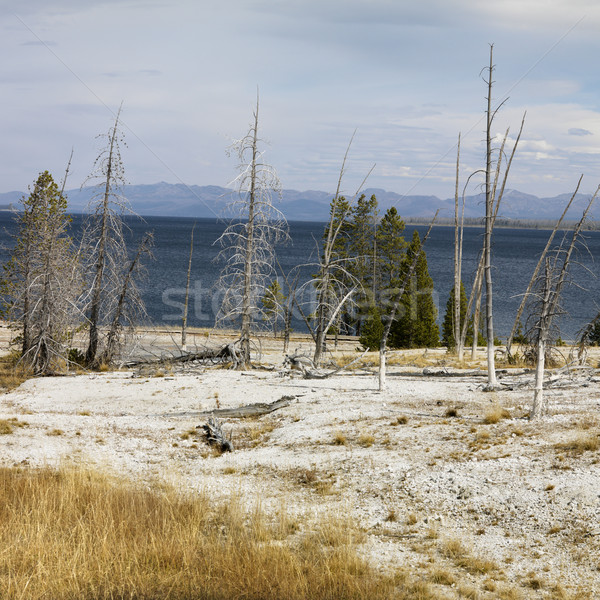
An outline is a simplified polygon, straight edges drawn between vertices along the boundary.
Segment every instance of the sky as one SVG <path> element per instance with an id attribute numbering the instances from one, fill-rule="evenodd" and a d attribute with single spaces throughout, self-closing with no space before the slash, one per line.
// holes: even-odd
<path id="1" fill-rule="evenodd" d="M 67 189 L 81 186 L 91 170 L 119 107 L 127 146 L 122 150 L 126 176 L 131 184 L 174 183 L 227 186 L 236 176 L 237 161 L 226 150 L 248 130 L 259 91 L 260 129 L 266 161 L 274 167 L 285 189 L 334 191 L 343 159 L 352 138 L 341 190 L 351 196 L 371 170 L 366 186 L 408 195 L 435 195 L 443 199 L 454 196 L 457 140 L 461 133 L 460 189 L 484 164 L 486 89 L 484 68 L 489 64 L 490 43 L 494 46 L 493 106 L 503 102 L 492 126 L 497 141 L 509 129 L 509 148 L 526 113 L 524 128 L 507 187 L 542 197 L 572 192 L 583 173 L 582 192 L 593 192 L 600 183 L 600 4 L 595 0 L 409 0 L 73 0 L 0 0 L 0 87 L 0 192 L 25 191 L 43 169 L 62 179 L 70 152 L 74 151 Z M 475 194 L 482 179 L 476 174 L 467 188 Z"/>

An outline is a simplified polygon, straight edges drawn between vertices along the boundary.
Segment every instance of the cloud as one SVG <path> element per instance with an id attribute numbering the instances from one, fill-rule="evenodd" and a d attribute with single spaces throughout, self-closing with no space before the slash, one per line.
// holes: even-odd
<path id="1" fill-rule="evenodd" d="M 571 128 L 568 130 L 568 134 L 572 136 L 583 136 L 592 135 L 594 134 L 590 131 L 586 129 L 578 128 Z"/>

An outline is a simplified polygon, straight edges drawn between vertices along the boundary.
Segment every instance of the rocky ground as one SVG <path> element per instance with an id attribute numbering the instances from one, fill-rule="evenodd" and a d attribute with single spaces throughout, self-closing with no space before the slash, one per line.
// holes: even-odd
<path id="1" fill-rule="evenodd" d="M 393 354 L 386 392 L 378 392 L 374 372 L 358 368 L 321 380 L 308 380 L 282 369 L 281 349 L 271 345 L 261 359 L 271 370 L 258 369 L 246 372 L 192 365 L 183 370 L 170 365 L 30 380 L 0 399 L 0 458 L 4 465 L 81 464 L 99 466 L 145 482 L 167 480 L 187 489 L 207 491 L 216 497 L 235 494 L 249 504 L 259 503 L 273 513 L 284 508 L 300 530 L 318 514 L 328 511 L 355 522 L 364 535 L 359 541 L 366 556 L 383 569 L 408 568 L 434 585 L 442 598 L 600 598 L 600 378 L 593 369 L 578 372 L 547 391 L 551 415 L 534 424 L 526 418 L 532 398 L 531 375 L 509 371 L 504 377 L 505 389 L 492 393 L 482 391 L 485 376 L 444 367 L 449 362 L 444 350 Z M 223 420 L 223 428 L 232 439 L 235 451 L 221 455 L 209 449 L 196 428 L 207 420 L 199 412 L 275 400 L 283 396 L 294 396 L 290 405 L 262 417 Z M 435 374 L 423 374 L 423 362 L 430 364 Z M 355 342 L 348 341 L 343 351 L 353 353 Z"/>

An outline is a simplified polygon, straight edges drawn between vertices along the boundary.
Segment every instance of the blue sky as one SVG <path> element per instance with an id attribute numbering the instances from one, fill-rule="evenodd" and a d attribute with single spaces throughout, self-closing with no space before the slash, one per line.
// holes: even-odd
<path id="1" fill-rule="evenodd" d="M 496 101 L 509 97 L 496 119 L 493 133 L 517 132 L 523 113 L 527 111 L 524 133 L 508 186 L 543 197 L 572 191 L 580 174 L 585 174 L 583 191 L 593 191 L 600 183 L 600 36 L 600 5 L 594 0 L 512 0 L 493 2 L 474 0 L 221 0 L 59 0 L 0 1 L 1 32 L 0 109 L 0 191 L 25 190 L 45 168 L 61 179 L 71 148 L 75 148 L 69 187 L 79 187 L 91 169 L 100 144 L 96 136 L 107 131 L 121 100 L 127 147 L 123 154 L 130 183 L 168 182 L 204 185 L 226 185 L 235 177 L 235 160 L 226 155 L 228 145 L 246 132 L 259 86 L 262 136 L 269 142 L 265 158 L 276 168 L 284 188 L 334 190 L 346 146 L 356 128 L 343 189 L 351 194 L 372 166 L 376 165 L 367 185 L 403 194 L 432 194 L 445 198 L 453 196 L 457 135 L 463 134 L 461 180 L 483 165 L 485 86 L 479 74 L 488 61 L 489 43 L 494 43 Z"/>

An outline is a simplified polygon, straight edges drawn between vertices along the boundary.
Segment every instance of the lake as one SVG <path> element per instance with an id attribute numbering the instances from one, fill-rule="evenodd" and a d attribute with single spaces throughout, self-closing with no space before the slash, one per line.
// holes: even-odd
<path id="1" fill-rule="evenodd" d="M 181 320 L 187 272 L 191 228 L 196 221 L 189 315 L 189 326 L 212 327 L 221 297 L 214 287 L 222 265 L 214 262 L 220 248 L 215 243 L 225 225 L 212 219 L 200 219 L 165 217 L 147 217 L 144 222 L 128 217 L 132 241 L 139 239 L 145 231 L 152 230 L 155 236 L 154 261 L 148 263 L 148 278 L 142 286 L 149 318 L 153 324 L 179 325 Z M 550 232 L 542 230 L 510 229 L 496 229 L 493 238 L 494 315 L 496 335 L 505 339 L 510 332 L 517 308 Z M 578 251 L 570 273 L 570 283 L 563 292 L 563 305 L 567 314 L 558 320 L 562 338 L 571 339 L 599 312 L 600 284 L 595 257 L 600 256 L 600 232 L 587 232 L 585 238 L 587 249 Z M 443 319 L 448 296 L 453 285 L 453 227 L 434 227 L 425 249 L 430 273 L 434 282 L 434 298 L 438 307 L 439 321 Z M 283 269 L 289 272 L 294 266 L 316 263 L 317 243 L 322 237 L 324 224 L 312 222 L 289 222 L 291 243 L 277 248 L 277 255 Z M 482 244 L 483 228 L 465 228 L 463 258 L 463 276 L 468 295 Z M 0 229 L 3 233 L 3 243 L 0 249 L 0 261 L 6 261 L 13 243 L 11 235 L 15 231 L 12 213 L 0 212 Z M 423 236 L 427 228 L 423 226 L 406 226 L 405 239 L 410 240 L 414 228 Z M 316 272 L 316 265 L 302 268 L 302 281 L 309 281 L 312 273 Z M 81 227 L 82 215 L 73 215 L 73 231 L 75 236 Z M 296 331 L 306 330 L 297 314 L 292 325 Z M 560 241 L 562 235 L 556 235 L 556 241 Z"/>

